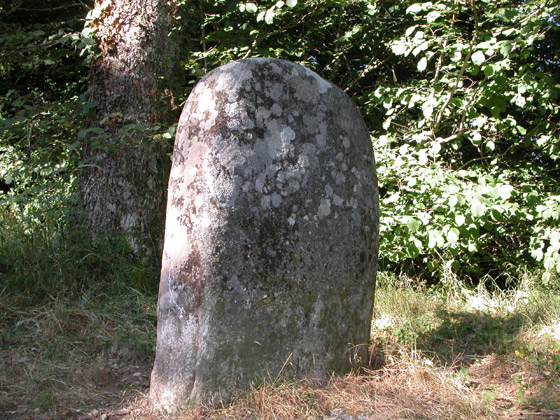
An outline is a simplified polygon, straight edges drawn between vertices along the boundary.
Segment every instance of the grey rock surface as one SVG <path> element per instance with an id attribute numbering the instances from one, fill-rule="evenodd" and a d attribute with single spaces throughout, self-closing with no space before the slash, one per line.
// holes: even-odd
<path id="1" fill-rule="evenodd" d="M 168 192 L 168 203 L 158 307 L 157 351 L 151 382 L 151 397 L 166 410 L 174 411 L 192 403 L 216 404 L 227 401 L 253 384 L 281 375 L 326 380 L 331 374 L 348 372 L 361 356 L 365 361 L 372 314 L 378 246 L 378 196 L 374 157 L 368 131 L 356 106 L 340 89 L 300 65 L 276 59 L 248 59 L 229 63 L 210 72 L 197 84 L 188 99 L 178 125 Z"/>

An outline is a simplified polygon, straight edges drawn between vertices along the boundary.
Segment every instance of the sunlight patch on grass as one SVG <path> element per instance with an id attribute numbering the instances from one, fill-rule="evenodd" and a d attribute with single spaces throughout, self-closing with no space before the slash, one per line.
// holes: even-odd
<path id="1" fill-rule="evenodd" d="M 381 330 L 386 330 L 390 328 L 395 326 L 395 320 L 392 315 L 384 313 L 377 318 L 372 321 L 372 325 L 374 329 Z"/>
<path id="2" fill-rule="evenodd" d="M 549 325 L 545 325 L 540 329 L 539 334 L 540 336 L 549 337 L 560 343 L 560 319 L 557 319 L 552 321 L 553 322 Z"/>

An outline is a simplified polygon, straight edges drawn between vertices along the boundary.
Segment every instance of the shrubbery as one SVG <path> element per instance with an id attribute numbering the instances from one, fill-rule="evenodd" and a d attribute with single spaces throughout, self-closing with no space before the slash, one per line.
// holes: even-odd
<path id="1" fill-rule="evenodd" d="M 179 107 L 196 81 L 211 69 L 230 60 L 253 56 L 272 56 L 302 63 L 346 90 L 358 104 L 371 131 L 379 172 L 381 199 L 381 269 L 403 273 L 434 283 L 496 281 L 502 286 L 514 283 L 522 272 L 543 270 L 542 283 L 549 287 L 557 284 L 560 267 L 560 196 L 559 179 L 560 7 L 554 0 L 441 2 L 332 1 L 188 2 L 177 0 L 172 35 L 181 39 L 184 88 L 173 100 Z M 53 11 L 33 12 L 16 3 L 0 7 L 0 190 L 0 269 L 4 288 L 36 289 L 47 295 L 61 289 L 79 289 L 97 281 L 112 281 L 130 276 L 133 284 L 151 287 L 157 283 L 157 267 L 141 268 L 120 236 L 90 238 L 83 232 L 77 194 L 85 115 L 94 104 L 86 102 L 87 60 L 96 34 L 82 33 L 86 9 L 64 0 L 42 1 L 32 6 Z M 161 127 L 147 134 L 148 141 L 169 141 L 173 128 Z"/>

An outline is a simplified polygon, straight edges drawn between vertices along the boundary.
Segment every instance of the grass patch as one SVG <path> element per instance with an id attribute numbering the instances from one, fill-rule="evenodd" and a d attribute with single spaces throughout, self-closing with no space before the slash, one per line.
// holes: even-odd
<path id="1" fill-rule="evenodd" d="M 507 291 L 490 291 L 481 287 L 474 290 L 457 289 L 458 293 L 442 293 L 436 289 L 424 289 L 400 282 L 393 278 L 381 276 L 373 325 L 373 334 L 375 345 L 386 353 L 390 359 L 402 360 L 404 355 L 415 358 L 440 370 L 451 379 L 455 377 L 469 390 L 481 396 L 498 417 L 527 409 L 534 411 L 560 408 L 560 371 L 558 362 L 560 355 L 560 332 L 558 328 L 560 309 L 560 293 L 540 288 L 530 277 L 523 279 L 516 289 Z"/>
<path id="2" fill-rule="evenodd" d="M 63 208 L 63 212 L 69 212 L 73 217 L 63 218 L 58 210 L 48 209 L 36 212 L 35 217 L 23 215 L 10 210 L 0 202 L 0 295 L 19 307 L 28 305 L 35 306 L 60 298 L 78 298 L 85 294 L 97 295 L 105 293 L 112 295 L 126 294 L 130 287 L 148 293 L 157 288 L 159 260 L 155 256 L 160 251 L 154 250 L 154 257 L 149 261 L 141 262 L 135 255 L 124 233 L 101 234 L 92 236 L 85 231 L 80 223 L 82 215 L 79 209 L 69 206 Z"/>
<path id="3" fill-rule="evenodd" d="M 22 419 L 74 418 L 169 419 L 348 419 L 499 419 L 560 416 L 560 293 L 544 290 L 527 279 L 516 289 L 508 292 L 458 289 L 453 293 L 419 287 L 410 282 L 380 273 L 372 330 L 371 357 L 368 366 L 359 372 L 342 377 L 334 377 L 324 386 L 280 379 L 258 386 L 229 405 L 221 408 L 196 407 L 188 409 L 182 416 L 170 417 L 155 410 L 146 396 L 155 348 L 156 296 L 140 293 L 130 288 L 118 295 L 104 295 L 101 287 L 88 290 L 77 299 L 60 298 L 35 306 L 19 306 L 5 296 L 0 296 L 0 415 Z"/>
<path id="4" fill-rule="evenodd" d="M 125 294 L 113 297 L 98 295 L 84 294 L 80 300 L 62 298 L 34 307 L 20 307 L 13 305 L 12 301 L 3 297 L 0 302 L 0 419 L 4 415 L 10 418 L 58 418 L 62 412 L 73 413 L 79 418 L 91 409 L 121 404 L 123 395 L 130 391 L 145 392 L 149 384 L 149 376 L 155 348 L 155 296 L 147 296 L 130 290 Z"/>

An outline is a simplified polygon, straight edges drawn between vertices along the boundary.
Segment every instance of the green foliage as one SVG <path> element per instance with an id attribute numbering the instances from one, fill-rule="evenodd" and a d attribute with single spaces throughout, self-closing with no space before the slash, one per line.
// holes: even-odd
<path id="1" fill-rule="evenodd" d="M 82 120 L 82 96 L 86 88 L 87 70 L 78 54 L 77 48 L 80 38 L 81 22 L 79 16 L 84 13 L 83 6 L 61 0 L 34 2 L 33 8 L 26 8 L 20 0 L 0 8 L 0 21 L 3 28 L 0 37 L 0 171 L 0 204 L 7 213 L 36 214 L 43 204 L 51 208 L 59 207 L 74 188 L 82 147 L 76 136 L 76 131 Z"/>
<path id="2" fill-rule="evenodd" d="M 227 61 L 252 56 L 272 56 L 302 63 L 346 90 L 357 101 L 372 132 L 377 159 L 381 191 L 381 268 L 415 275 L 433 282 L 450 284 L 461 278 L 474 283 L 497 280 L 501 287 L 514 281 L 527 268 L 545 268 L 544 283 L 555 284 L 560 267 L 559 244 L 558 132 L 559 54 L 559 8 L 555 1 L 441 2 L 336 1 L 282 2 L 270 1 L 259 2 L 219 1 L 211 3 L 185 2 L 182 15 L 194 20 L 190 51 L 185 66 L 193 82 L 207 71 Z"/>
<path id="3" fill-rule="evenodd" d="M 185 58 L 184 67 L 192 84 L 208 71 L 231 60 L 249 57 L 272 57 L 290 60 L 310 67 L 327 79 L 347 90 L 352 96 L 370 91 L 375 84 L 390 79 L 391 66 L 387 63 L 393 54 L 383 41 L 385 37 L 396 36 L 405 29 L 400 20 L 399 11 L 403 11 L 407 2 L 397 6 L 390 1 L 373 2 L 362 0 L 349 2 L 340 0 L 284 1 L 268 0 L 256 2 L 222 1 L 211 2 L 199 1 L 179 2 L 177 17 L 182 24 L 183 38 L 188 40 L 184 50 L 189 52 Z M 382 15 L 384 26 L 378 20 Z"/>
<path id="4" fill-rule="evenodd" d="M 509 274 L 500 281 L 502 285 L 525 268 L 541 265 L 547 270 L 543 280 L 549 284 L 560 272 L 558 193 L 558 164 L 560 141 L 558 134 L 559 86 L 560 64 L 558 60 L 559 6 L 551 1 L 505 2 L 506 1 L 416 3 L 409 6 L 404 16 L 409 26 L 400 36 L 387 40 L 398 60 L 416 69 L 414 76 L 377 87 L 370 100 L 385 110 L 385 117 L 376 145 L 382 192 L 383 215 L 381 228 L 382 238 L 393 238 L 382 244 L 382 267 L 402 270 L 443 280 L 455 277 L 470 277 L 474 282 L 489 275 L 494 278 Z"/>
<path id="5" fill-rule="evenodd" d="M 304 64 L 344 89 L 356 101 L 371 131 L 378 167 L 381 197 L 381 230 L 380 269 L 406 274 L 451 288 L 460 280 L 505 285 L 514 281 L 526 270 L 543 270 L 541 283 L 551 288 L 558 284 L 560 266 L 559 109 L 560 77 L 560 6 L 553 0 L 506 1 L 472 0 L 465 2 L 446 0 L 433 2 L 374 0 L 338 1 L 303 1 L 175 0 L 171 34 L 181 44 L 184 87 L 169 95 L 179 107 L 195 84 L 206 72 L 233 59 L 258 56 L 283 58 Z M 13 251 L 2 263 L 14 269 L 32 248 L 45 250 L 45 261 L 34 263 L 38 274 L 56 254 L 77 259 L 76 270 L 91 270 L 99 276 L 121 276 L 115 267 L 101 269 L 87 266 L 89 253 L 105 258 L 99 244 L 80 245 L 72 255 L 70 244 L 84 239 L 67 239 L 81 230 L 76 191 L 81 162 L 82 140 L 91 138 L 94 146 L 111 153 L 124 144 L 106 142 L 100 124 L 83 125 L 95 104 L 86 102 L 88 59 L 95 51 L 95 37 L 87 23 L 95 18 L 91 3 L 76 3 L 65 0 L 39 0 L 30 9 L 20 0 L 0 7 L 0 205 L 2 220 L 0 235 Z M 162 122 L 159 126 L 147 127 L 131 124 L 122 129 L 143 132 L 146 141 L 171 144 L 175 127 Z M 132 262 L 117 238 L 109 240 L 128 268 Z M 53 273 L 42 277 L 54 282 Z M 27 277 L 38 282 L 41 275 Z M 84 276 L 77 284 L 90 282 Z"/>
<path id="6" fill-rule="evenodd" d="M 34 2 L 32 9 L 17 1 L 0 9 L 0 139 L 0 294 L 7 294 L 28 304 L 44 300 L 52 296 L 69 296 L 101 285 L 115 292 L 129 286 L 153 290 L 155 285 L 154 267 L 144 267 L 134 259 L 126 241 L 118 235 L 89 238 L 81 225 L 83 218 L 77 193 L 82 148 L 80 128 L 93 104 L 86 102 L 87 74 L 86 55 L 82 54 L 84 45 L 81 33 L 85 11 L 83 4 L 59 0 Z M 166 128 L 158 128 L 158 140 L 167 142 L 172 135 Z"/>

